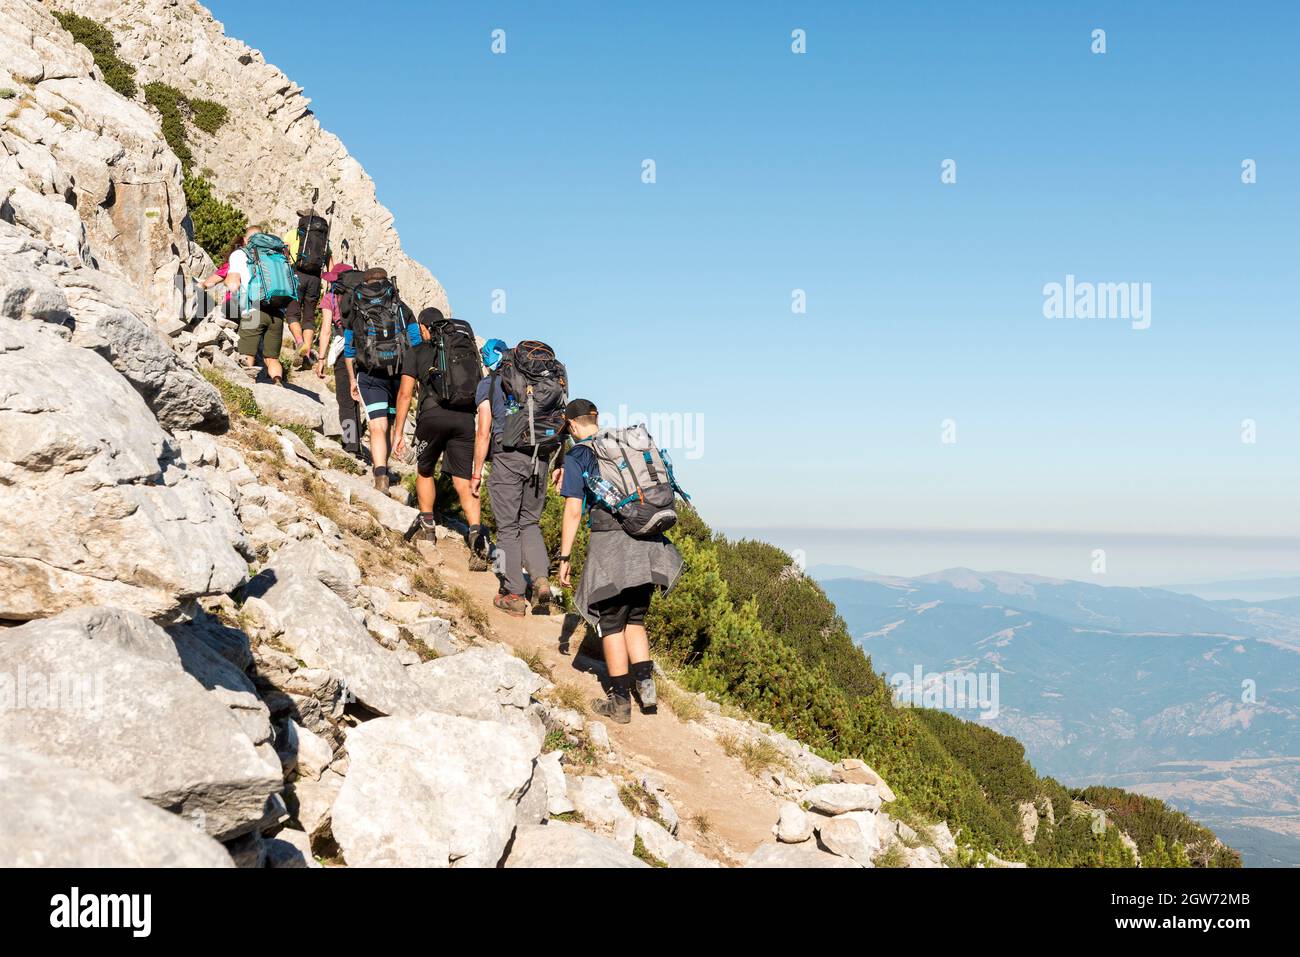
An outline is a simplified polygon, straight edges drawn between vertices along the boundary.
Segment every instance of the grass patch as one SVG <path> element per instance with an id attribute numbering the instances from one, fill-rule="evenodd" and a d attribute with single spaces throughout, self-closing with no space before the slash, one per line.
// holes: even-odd
<path id="1" fill-rule="evenodd" d="M 280 424 L 280 427 L 293 433 L 302 440 L 311 453 L 317 453 L 316 442 L 316 437 L 317 433 L 313 430 L 302 424 Z"/>
<path id="2" fill-rule="evenodd" d="M 580 824 L 585 820 L 581 814 L 575 810 L 550 815 L 550 819 L 567 823 Z"/>
<path id="3" fill-rule="evenodd" d="M 244 418 L 255 420 L 261 420 L 263 416 L 262 412 L 251 389 L 232 383 L 214 368 L 204 367 L 201 372 L 205 379 L 217 389 L 229 411 Z"/>
<path id="4" fill-rule="evenodd" d="M 737 735 L 728 733 L 718 736 L 718 742 L 728 756 L 738 759 L 749 773 L 756 776 L 765 770 L 774 767 L 788 769 L 788 762 L 783 754 L 765 737 L 758 737 L 742 741 Z"/>
<path id="5" fill-rule="evenodd" d="M 552 670 L 546 663 L 539 648 L 526 652 L 515 647 L 513 654 L 525 663 L 536 674 L 550 681 L 554 681 L 554 675 Z"/>
<path id="6" fill-rule="evenodd" d="M 14 98 L 17 94 L 13 89 L 7 88 L 0 88 L 0 100 L 5 100 Z"/>
<path id="7" fill-rule="evenodd" d="M 581 714 L 586 714 L 586 696 L 582 689 L 574 683 L 560 681 L 550 691 L 552 699 L 560 706 L 577 712 Z"/>
<path id="8" fill-rule="evenodd" d="M 704 709 L 695 694 L 685 691 L 674 682 L 670 680 L 657 681 L 657 687 L 660 698 L 669 708 L 679 720 L 686 722 L 697 721 L 701 719 L 704 713 Z"/>
<path id="9" fill-rule="evenodd" d="M 885 851 L 874 858 L 873 863 L 876 868 L 904 868 L 907 864 L 907 858 L 901 845 L 895 842 Z"/>
<path id="10" fill-rule="evenodd" d="M 415 590 L 420 591 L 433 598 L 448 602 L 458 609 L 464 617 L 481 635 L 486 636 L 490 633 L 490 624 L 487 614 L 469 592 L 460 586 L 445 582 L 432 569 L 421 569 L 412 576 L 412 585 Z"/>
<path id="11" fill-rule="evenodd" d="M 713 824 L 707 812 L 703 811 L 698 811 L 689 816 L 688 820 L 695 828 L 700 835 L 709 835 L 713 830 Z"/>
<path id="12" fill-rule="evenodd" d="M 666 863 L 653 856 L 646 848 L 640 836 L 636 836 L 634 840 L 634 845 L 633 852 L 634 856 L 651 866 L 657 868 L 665 868 L 669 866 Z"/>
<path id="13" fill-rule="evenodd" d="M 543 752 L 560 751 L 571 765 L 582 766 L 591 766 L 597 762 L 597 758 L 589 743 L 585 739 L 580 737 L 577 743 L 570 740 L 564 731 L 556 729 L 548 732 L 543 747 Z"/>
<path id="14" fill-rule="evenodd" d="M 122 60 L 118 54 L 115 37 L 104 25 L 92 19 L 70 12 L 52 11 L 62 27 L 71 34 L 74 40 L 89 50 L 106 83 L 124 97 L 133 98 L 136 94 L 135 67 Z"/>
<path id="15" fill-rule="evenodd" d="M 640 782 L 624 783 L 619 789 L 619 797 L 624 806 L 633 814 L 644 817 L 653 817 L 652 796 Z"/>
<path id="16" fill-rule="evenodd" d="M 339 499 L 337 490 L 322 480 L 312 477 L 303 477 L 303 490 L 309 503 L 319 514 L 338 524 L 340 520 Z"/>
<path id="17" fill-rule="evenodd" d="M 326 450 L 320 453 L 330 468 L 354 475 L 363 475 L 366 471 L 363 465 L 352 456 L 346 453 Z"/>

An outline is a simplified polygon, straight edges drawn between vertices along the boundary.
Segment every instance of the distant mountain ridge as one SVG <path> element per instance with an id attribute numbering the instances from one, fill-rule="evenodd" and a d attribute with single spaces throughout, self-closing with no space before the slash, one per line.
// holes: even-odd
<path id="1" fill-rule="evenodd" d="M 909 579 L 875 576 L 842 566 L 863 576 L 822 579 L 823 586 L 861 646 L 886 675 L 969 673 L 999 676 L 1001 703 L 996 718 L 982 719 L 968 710 L 947 709 L 1021 740 L 1036 767 L 1065 781 L 1105 780 L 1162 797 L 1212 823 L 1251 818 L 1250 828 L 1261 828 L 1260 819 L 1300 812 L 1297 763 L 1258 763 L 1258 759 L 1300 756 L 1300 658 L 1300 600 L 1213 602 L 1163 589 L 1114 587 L 1031 575 L 955 568 Z M 1294 855 L 1294 840 L 1280 855 Z"/>

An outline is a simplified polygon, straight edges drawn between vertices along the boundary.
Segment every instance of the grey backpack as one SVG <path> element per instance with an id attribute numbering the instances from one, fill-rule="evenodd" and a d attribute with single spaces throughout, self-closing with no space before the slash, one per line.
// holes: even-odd
<path id="1" fill-rule="evenodd" d="M 585 441 L 595 454 L 600 474 L 584 474 L 584 482 L 599 502 L 613 514 L 627 533 L 635 537 L 647 537 L 661 534 L 677 522 L 675 495 L 680 494 L 689 502 L 689 497 L 676 484 L 670 459 L 665 451 L 657 447 L 644 424 L 624 429 L 603 429 Z"/>

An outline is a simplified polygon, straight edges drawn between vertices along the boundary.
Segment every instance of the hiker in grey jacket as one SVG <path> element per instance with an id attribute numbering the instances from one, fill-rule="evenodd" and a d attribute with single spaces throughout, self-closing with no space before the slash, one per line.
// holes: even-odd
<path id="1" fill-rule="evenodd" d="M 661 534 L 633 538 L 593 492 L 585 479 L 587 475 L 600 476 L 596 454 L 587 442 L 599 432 L 598 412 L 593 402 L 575 398 L 565 408 L 566 431 L 575 442 L 563 460 L 560 490 L 565 500 L 558 579 L 567 587 L 571 585 L 570 554 L 585 510 L 591 515 L 591 531 L 585 564 L 575 598 L 576 608 L 601 638 L 611 683 L 606 699 L 593 700 L 592 710 L 621 724 L 631 721 L 631 694 L 634 686 L 644 714 L 656 711 L 657 697 L 645 618 L 654 591 L 671 588 L 681 573 L 682 560 L 676 548 Z"/>

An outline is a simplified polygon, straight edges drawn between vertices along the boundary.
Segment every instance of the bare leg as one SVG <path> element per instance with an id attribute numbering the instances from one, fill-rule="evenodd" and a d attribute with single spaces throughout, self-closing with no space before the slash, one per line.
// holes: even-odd
<path id="1" fill-rule="evenodd" d="M 386 418 L 369 420 L 369 429 L 372 466 L 378 468 L 386 468 L 388 461 L 388 437 L 389 423 Z"/>
<path id="2" fill-rule="evenodd" d="M 615 634 L 602 636 L 604 655 L 609 674 L 611 678 L 627 675 L 629 671 L 629 663 L 628 650 L 624 631 Z"/>
<path id="3" fill-rule="evenodd" d="M 642 625 L 628 624 L 623 634 L 626 650 L 627 660 L 634 664 L 651 660 L 646 628 Z"/>
<path id="4" fill-rule="evenodd" d="M 264 361 L 267 374 L 274 380 L 283 379 L 283 368 L 279 360 L 266 356 Z"/>
<path id="5" fill-rule="evenodd" d="M 453 476 L 452 480 L 453 486 L 457 494 L 468 524 L 472 526 L 480 525 L 481 509 L 480 500 L 471 493 L 469 479 Z"/>
<path id="6" fill-rule="evenodd" d="M 436 499 L 435 479 L 431 476 L 427 477 L 417 474 L 416 481 L 416 492 L 419 512 L 428 513 L 433 511 Z"/>

